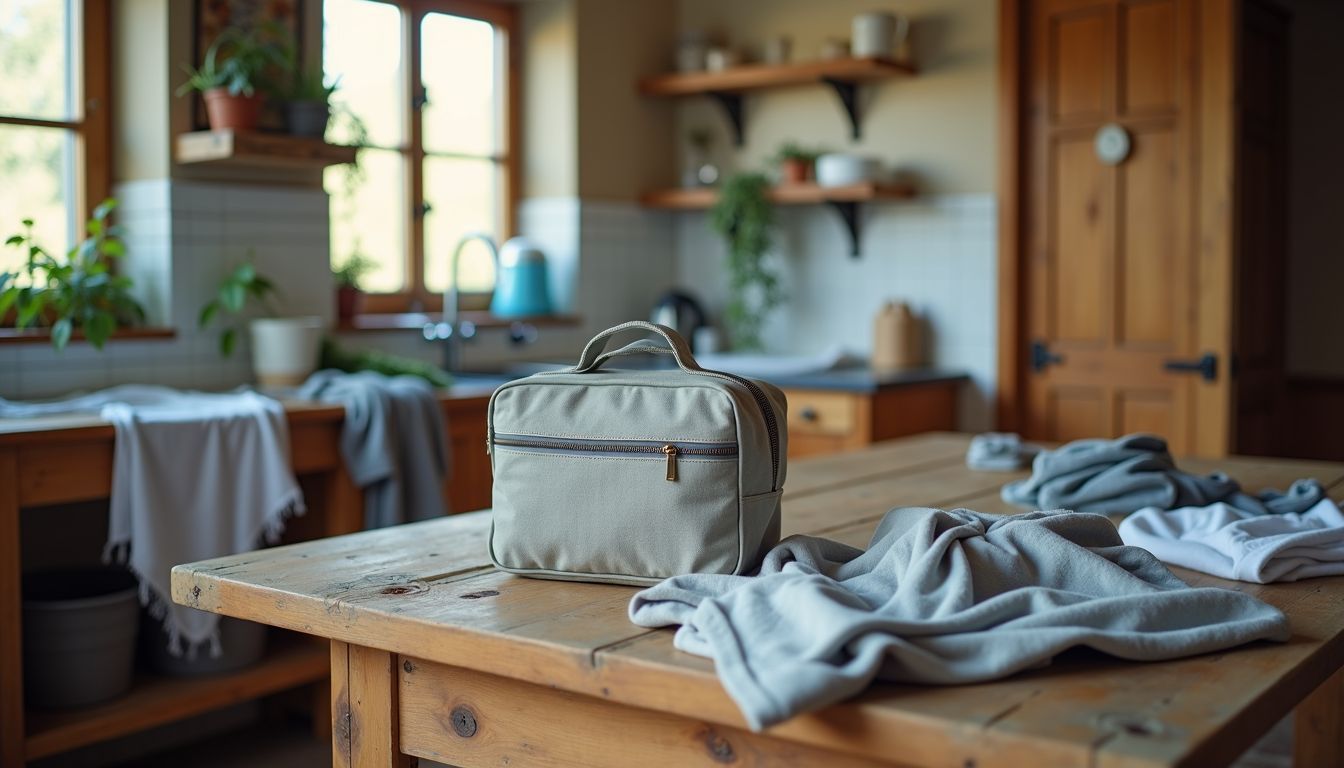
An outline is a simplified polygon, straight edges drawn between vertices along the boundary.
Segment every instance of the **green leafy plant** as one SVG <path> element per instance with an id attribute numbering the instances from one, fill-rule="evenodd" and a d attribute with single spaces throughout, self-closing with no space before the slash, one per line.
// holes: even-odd
<path id="1" fill-rule="evenodd" d="M 204 330 L 220 314 L 234 315 L 235 321 L 221 331 L 219 346 L 221 354 L 227 357 L 231 355 L 236 345 L 239 321 L 250 300 L 258 304 L 267 315 L 275 316 L 276 312 L 271 300 L 279 292 L 272 281 L 258 273 L 252 261 L 253 254 L 249 251 L 248 260 L 238 266 L 227 275 L 218 287 L 215 297 L 201 308 L 197 325 Z"/>
<path id="2" fill-rule="evenodd" d="M 223 30 L 207 50 L 199 68 L 184 67 L 189 79 L 176 91 L 179 97 L 195 91 L 203 92 L 217 88 L 225 88 L 233 96 L 253 96 L 267 73 L 273 70 L 290 71 L 286 56 L 288 34 L 279 24 L 271 23 L 255 29 L 232 27 Z"/>
<path id="3" fill-rule="evenodd" d="M 329 103 L 332 96 L 339 88 L 339 79 L 328 83 L 321 72 L 313 72 L 295 71 L 289 95 L 289 100 L 297 102 L 316 102 Z"/>
<path id="4" fill-rule="evenodd" d="M 795 142 L 786 142 L 777 151 L 775 155 L 775 162 L 780 163 L 788 161 L 795 161 L 807 163 L 813 163 L 821 152 L 817 150 L 811 150 L 803 147 Z"/>
<path id="5" fill-rule="evenodd" d="M 23 219 L 23 232 L 8 237 L 4 244 L 26 250 L 24 265 L 16 271 L 0 272 L 0 319 L 13 310 L 16 327 L 22 328 L 51 322 L 51 343 L 58 350 L 66 347 L 75 329 L 79 330 L 99 350 L 118 327 L 144 321 L 144 307 L 129 293 L 134 283 L 129 277 L 113 274 L 111 263 L 126 254 L 122 227 L 109 223 L 109 216 L 116 206 L 116 199 L 109 198 L 100 204 L 86 224 L 87 237 L 60 259 L 52 255 L 34 240 L 34 220 Z"/>
<path id="6" fill-rule="evenodd" d="M 323 338 L 319 366 L 323 369 L 334 369 L 347 372 L 372 371 L 390 376 L 409 375 L 420 377 L 436 387 L 445 388 L 452 385 L 453 379 L 449 374 L 425 361 L 385 353 L 374 350 L 353 350 L 341 347 L 329 338 Z"/>
<path id="7" fill-rule="evenodd" d="M 773 208 L 767 197 L 770 181 L 758 172 L 733 175 L 723 185 L 717 201 L 710 214 L 710 224 L 727 242 L 730 299 L 726 309 L 725 319 L 734 348 L 759 349 L 762 345 L 760 334 L 766 315 L 785 299 L 777 275 L 767 266 L 766 257 L 772 245 Z"/>
<path id="8" fill-rule="evenodd" d="M 356 251 L 338 267 L 333 267 L 332 272 L 333 279 L 338 287 L 346 287 L 360 289 L 360 282 L 364 276 L 378 266 L 377 262 L 357 251 Z"/>

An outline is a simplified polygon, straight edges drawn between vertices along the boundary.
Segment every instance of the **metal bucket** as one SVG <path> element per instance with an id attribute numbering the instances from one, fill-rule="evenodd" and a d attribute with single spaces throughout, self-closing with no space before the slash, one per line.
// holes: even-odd
<path id="1" fill-rule="evenodd" d="M 133 677 L 139 613 L 136 578 L 128 571 L 117 568 L 59 569 L 23 575 L 23 657 L 25 698 L 31 706 L 43 709 L 65 709 L 86 706 L 114 698 L 129 690 Z"/>

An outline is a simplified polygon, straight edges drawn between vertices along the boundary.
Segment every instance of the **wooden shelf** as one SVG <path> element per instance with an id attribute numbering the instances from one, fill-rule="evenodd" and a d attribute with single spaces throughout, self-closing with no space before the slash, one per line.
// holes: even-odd
<path id="1" fill-rule="evenodd" d="M 119 341 L 142 340 L 167 340 L 176 337 L 176 329 L 168 327 L 129 327 L 117 329 L 109 339 L 107 343 L 115 343 Z M 0 328 L 0 344 L 12 344 L 49 343 L 51 336 L 49 328 L 29 328 L 19 329 L 11 327 Z M 82 330 L 76 329 L 72 334 L 70 343 L 82 343 L 86 340 Z"/>
<path id="2" fill-rule="evenodd" d="M 909 185 L 865 183 L 836 187 L 823 187 L 813 183 L 775 186 L 770 191 L 767 198 L 773 203 L 783 205 L 800 205 L 845 202 L 852 203 L 871 201 L 906 199 L 915 196 L 915 189 Z M 662 209 L 683 210 L 706 209 L 714 205 L 718 198 L 719 190 L 713 187 L 677 188 L 654 191 L 641 196 L 641 204 L 645 207 Z"/>
<path id="3" fill-rule="evenodd" d="M 365 314 L 355 316 L 352 321 L 340 325 L 337 330 L 341 332 L 412 330 L 420 331 L 428 323 L 437 323 L 443 319 L 440 313 Z M 580 316 L 561 314 L 512 318 L 499 317 L 484 311 L 461 311 L 460 320 L 473 322 L 478 329 L 508 328 L 514 323 L 520 322 L 539 327 L 575 326 L 581 322 Z"/>
<path id="4" fill-rule="evenodd" d="M 327 166 L 355 162 L 358 147 L 329 144 L 320 139 L 262 132 L 225 131 L 202 131 L 180 134 L 176 141 L 176 162 L 180 164 L 218 164 L 249 167 L 323 168 Z"/>
<path id="5" fill-rule="evenodd" d="M 822 60 L 779 65 L 746 65 L 715 72 L 672 73 L 647 77 L 639 81 L 640 92 L 646 95 L 671 96 L 718 93 L 738 93 L 755 90 L 839 81 L 851 83 L 868 82 L 917 73 L 912 63 L 886 58 L 870 57 Z"/>
<path id="6" fill-rule="evenodd" d="M 825 84 L 835 92 L 850 121 L 852 137 L 857 140 L 861 135 L 860 107 L 857 88 L 861 84 L 916 73 L 916 68 L 910 62 L 879 57 L 822 60 L 780 65 L 748 65 L 715 72 L 672 73 L 647 77 L 638 82 L 639 91 L 644 95 L 673 97 L 703 95 L 713 98 L 723 109 L 733 131 L 735 143 L 740 147 L 744 141 L 743 93 L 752 91 L 811 84 Z"/>
<path id="7" fill-rule="evenodd" d="M 109 702 L 82 709 L 57 712 L 28 711 L 24 754 L 27 760 L 33 760 L 182 719 L 302 685 L 327 679 L 329 674 L 329 647 L 305 636 L 279 637 L 272 635 L 273 647 L 258 664 L 231 674 L 194 678 L 176 678 L 145 674 L 139 676 L 130 692 Z"/>

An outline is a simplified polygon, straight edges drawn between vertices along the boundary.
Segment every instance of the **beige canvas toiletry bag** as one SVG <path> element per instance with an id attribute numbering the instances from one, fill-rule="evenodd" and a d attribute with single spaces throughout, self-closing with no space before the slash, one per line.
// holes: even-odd
<path id="1" fill-rule="evenodd" d="M 521 378 L 500 387 L 490 399 L 488 440 L 494 475 L 490 554 L 495 566 L 510 572 L 533 577 L 646 585 L 684 572 L 738 574 L 752 571 L 780 536 L 780 495 L 786 471 L 786 403 L 783 394 L 770 384 L 699 367 L 684 339 L 668 327 L 636 320 L 602 331 L 586 345 L 576 367 Z M 666 355 L 676 360 L 676 368 L 640 369 L 621 364 L 644 355 Z M 609 339 L 630 330 L 662 337 L 637 341 L 617 350 L 605 351 Z"/>

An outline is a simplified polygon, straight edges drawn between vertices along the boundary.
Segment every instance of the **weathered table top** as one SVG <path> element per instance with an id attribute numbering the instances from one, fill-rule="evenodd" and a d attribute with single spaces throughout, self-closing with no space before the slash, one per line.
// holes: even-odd
<path id="1" fill-rule="evenodd" d="M 481 512 L 179 566 L 173 573 L 174 599 L 187 605 L 433 662 L 448 664 L 712 723 L 742 727 L 742 719 L 714 676 L 712 662 L 674 650 L 671 630 L 645 630 L 627 621 L 627 605 L 634 588 L 524 579 L 491 569 L 486 552 L 489 517 Z M 878 685 L 857 699 L 774 727 L 769 735 L 818 747 L 915 764 L 1216 764 L 1228 761 L 1344 664 L 1344 577 L 1267 586 L 1230 582 L 1176 569 L 1189 583 L 1222 586 L 1256 595 L 1286 612 L 1294 633 L 1289 643 L 1258 643 L 1227 652 L 1157 663 L 1125 663 L 1091 652 L 1071 652 L 1049 667 L 993 683 L 950 687 Z M 1014 512 L 997 498 L 1002 483 L 1025 474 L 968 471 L 962 462 L 968 438 L 952 434 L 929 434 L 885 443 L 860 452 L 799 461 L 790 467 L 784 505 L 784 533 L 819 534 L 863 546 L 881 514 L 896 505 L 961 506 L 989 512 Z M 1298 477 L 1315 476 L 1338 498 L 1344 493 L 1344 464 L 1234 457 L 1180 462 L 1187 471 L 1226 470 L 1250 489 L 1285 486 Z"/>

